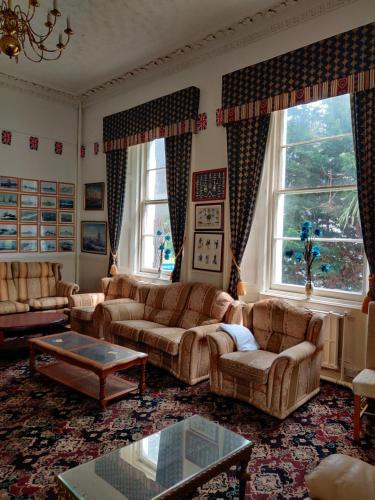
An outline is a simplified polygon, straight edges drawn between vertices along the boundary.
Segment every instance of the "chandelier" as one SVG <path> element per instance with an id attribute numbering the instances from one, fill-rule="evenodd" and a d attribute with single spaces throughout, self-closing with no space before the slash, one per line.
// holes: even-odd
<path id="1" fill-rule="evenodd" d="M 27 10 L 23 10 L 18 4 L 13 7 L 13 0 L 0 0 L 0 51 L 6 55 L 11 59 L 15 58 L 18 63 L 18 56 L 22 51 L 29 60 L 35 62 L 39 62 L 43 60 L 55 60 L 60 58 L 63 50 L 69 42 L 73 33 L 68 17 L 66 27 L 64 30 L 65 36 L 61 33 L 57 44 L 48 48 L 45 43 L 53 31 L 56 25 L 57 19 L 61 14 L 58 8 L 57 0 L 53 0 L 53 9 L 48 12 L 46 20 L 44 24 L 46 28 L 45 33 L 39 34 L 31 27 L 31 22 L 34 18 L 36 10 L 39 6 L 38 0 L 28 0 L 28 6 Z"/>

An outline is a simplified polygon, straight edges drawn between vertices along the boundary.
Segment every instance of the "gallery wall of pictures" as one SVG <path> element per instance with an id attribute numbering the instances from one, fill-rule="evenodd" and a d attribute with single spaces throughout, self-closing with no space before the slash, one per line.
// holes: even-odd
<path id="1" fill-rule="evenodd" d="M 71 183 L 4 176 L 0 176 L 0 253 L 63 252 L 74 252 L 76 244 L 75 223 L 75 184 Z"/>

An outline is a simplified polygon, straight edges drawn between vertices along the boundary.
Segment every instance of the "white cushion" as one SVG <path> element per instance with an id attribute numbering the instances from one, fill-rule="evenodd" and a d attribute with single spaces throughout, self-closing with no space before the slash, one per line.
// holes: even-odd
<path id="1" fill-rule="evenodd" d="M 224 324 L 220 324 L 220 329 L 224 331 L 230 335 L 233 339 L 236 345 L 238 351 L 254 351 L 259 350 L 259 346 L 254 336 L 250 330 L 246 327 L 242 325 L 234 324 Z"/>
<path id="2" fill-rule="evenodd" d="M 353 386 L 353 391 L 355 395 L 362 395 L 371 398 L 375 398 L 375 370 L 368 369 L 364 369 L 354 378 L 352 382 Z"/>

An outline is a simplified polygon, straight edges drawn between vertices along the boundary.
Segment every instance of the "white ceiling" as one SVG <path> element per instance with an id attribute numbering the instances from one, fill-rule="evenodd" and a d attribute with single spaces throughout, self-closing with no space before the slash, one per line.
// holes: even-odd
<path id="1" fill-rule="evenodd" d="M 245 17 L 252 16 L 258 11 L 274 6 L 277 0 L 60 0 L 59 5 L 62 15 L 58 22 L 60 29 L 64 29 L 67 14 L 70 18 L 72 28 L 75 33 L 59 61 L 32 63 L 20 55 L 18 64 L 13 60 L 9 60 L 4 54 L 0 54 L 0 72 L 55 89 L 77 95 L 154 59 L 163 56 L 184 45 L 201 39 L 213 32 L 227 27 Z M 35 21 L 37 26 L 42 27 L 48 9 L 52 4 L 52 0 L 43 0 Z M 20 0 L 16 3 L 26 6 L 29 0 Z M 54 39 L 53 44 L 58 40 Z"/>

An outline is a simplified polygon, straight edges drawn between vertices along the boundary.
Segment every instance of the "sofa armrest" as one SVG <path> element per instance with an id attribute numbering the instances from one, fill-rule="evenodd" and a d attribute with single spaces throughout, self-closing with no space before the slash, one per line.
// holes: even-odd
<path id="1" fill-rule="evenodd" d="M 121 302 L 120 303 L 121 299 L 115 299 L 117 303 L 111 304 L 112 301 L 102 302 L 103 315 L 103 319 L 105 323 L 109 323 L 113 321 L 132 320 L 139 319 L 137 320 L 143 319 L 144 315 L 144 310 L 145 306 L 143 303 L 133 302 Z"/>
<path id="2" fill-rule="evenodd" d="M 230 335 L 223 331 L 219 330 L 219 324 L 209 326 L 216 326 L 216 330 L 207 333 L 207 339 L 210 353 L 210 357 L 212 355 L 220 356 L 224 354 L 236 351 L 237 349 L 234 341 Z"/>
<path id="3" fill-rule="evenodd" d="M 196 338 L 203 338 L 207 336 L 207 334 L 219 331 L 219 329 L 220 323 L 212 323 L 210 324 L 193 327 L 186 331 L 183 336 L 182 339 L 187 335 L 191 335 L 192 334 L 196 336 L 198 337 Z"/>
<path id="4" fill-rule="evenodd" d="M 308 341 L 304 341 L 279 353 L 275 360 L 273 361 L 273 365 L 279 362 L 285 360 L 294 365 L 296 365 L 300 363 L 304 360 L 310 357 L 314 354 L 317 349 L 315 345 Z"/>
<path id="5" fill-rule="evenodd" d="M 57 281 L 56 286 L 56 296 L 61 297 L 68 297 L 79 292 L 79 286 L 76 284 L 72 282 Z"/>
<path id="6" fill-rule="evenodd" d="M 78 294 L 72 295 L 68 297 L 68 302 L 69 308 L 79 307 L 95 306 L 100 303 L 105 301 L 105 294 L 97 292 L 99 293 L 90 293 Z"/>

